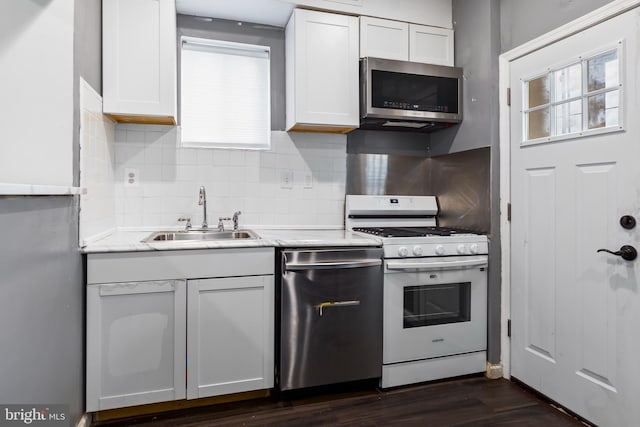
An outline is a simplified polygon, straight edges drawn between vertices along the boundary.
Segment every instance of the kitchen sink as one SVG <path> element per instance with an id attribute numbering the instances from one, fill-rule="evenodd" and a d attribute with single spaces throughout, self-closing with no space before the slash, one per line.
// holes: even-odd
<path id="1" fill-rule="evenodd" d="M 153 233 L 142 241 L 146 243 L 150 242 L 173 241 L 207 241 L 226 240 L 249 239 L 259 239 L 260 237 L 251 230 L 219 231 L 211 230 L 186 230 L 184 231 L 159 231 Z"/>

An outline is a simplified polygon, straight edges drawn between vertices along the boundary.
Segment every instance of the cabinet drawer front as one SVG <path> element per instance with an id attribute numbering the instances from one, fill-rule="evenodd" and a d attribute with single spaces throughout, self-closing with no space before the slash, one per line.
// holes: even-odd
<path id="1" fill-rule="evenodd" d="M 210 277 L 227 277 L 245 275 L 251 275 L 274 274 L 274 249 L 270 247 L 202 250 L 164 251 L 121 253 L 88 254 L 87 269 L 87 284 L 176 279 Z"/>

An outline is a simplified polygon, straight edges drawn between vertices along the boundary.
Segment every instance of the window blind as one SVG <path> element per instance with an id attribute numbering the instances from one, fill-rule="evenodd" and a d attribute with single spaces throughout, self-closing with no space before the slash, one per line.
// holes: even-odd
<path id="1" fill-rule="evenodd" d="M 201 39 L 183 38 L 181 53 L 181 137 L 183 146 L 200 147 L 254 149 L 269 149 L 270 143 L 270 47 Z"/>

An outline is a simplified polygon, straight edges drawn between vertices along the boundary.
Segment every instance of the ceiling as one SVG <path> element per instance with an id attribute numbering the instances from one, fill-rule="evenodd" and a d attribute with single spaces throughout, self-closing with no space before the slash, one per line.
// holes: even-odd
<path id="1" fill-rule="evenodd" d="M 284 27 L 294 7 L 293 3 L 283 0 L 176 0 L 177 13 L 184 14 L 225 19 Z"/>

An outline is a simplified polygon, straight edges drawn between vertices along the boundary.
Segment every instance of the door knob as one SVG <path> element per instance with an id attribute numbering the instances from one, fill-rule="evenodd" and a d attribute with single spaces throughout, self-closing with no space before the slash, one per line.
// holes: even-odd
<path id="1" fill-rule="evenodd" d="M 632 246 L 628 245 L 624 245 L 617 251 L 613 251 L 606 249 L 598 249 L 597 252 L 606 252 L 614 255 L 619 256 L 628 261 L 632 261 L 636 259 L 638 255 L 636 249 Z"/>

